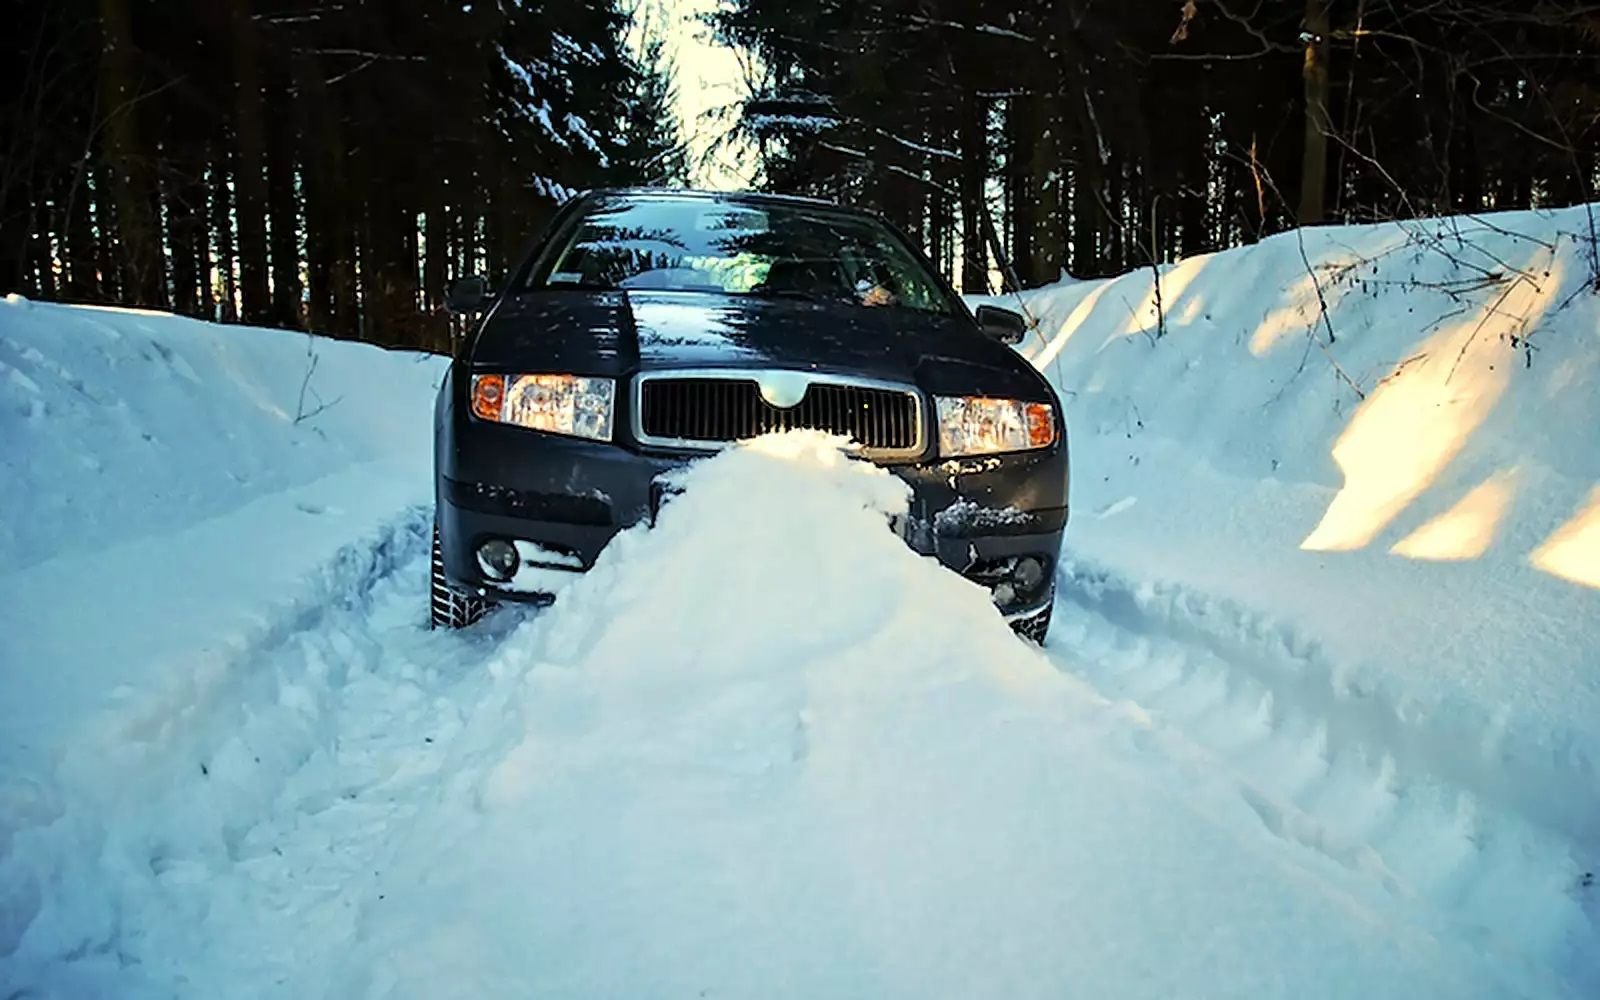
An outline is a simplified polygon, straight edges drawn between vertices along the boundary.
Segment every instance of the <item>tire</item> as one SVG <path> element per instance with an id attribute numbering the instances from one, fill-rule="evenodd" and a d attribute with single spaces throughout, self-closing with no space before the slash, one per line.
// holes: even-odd
<path id="1" fill-rule="evenodd" d="M 430 629 L 461 629 L 476 623 L 493 607 L 492 602 L 465 592 L 450 584 L 445 577 L 439 531 L 435 523 L 432 537 L 430 595 Z"/>
<path id="2" fill-rule="evenodd" d="M 1042 646 L 1044 642 L 1050 626 L 1053 612 L 1053 591 L 1052 594 L 1052 603 L 1044 608 L 1041 612 L 1029 618 L 1016 620 L 1011 623 L 1014 632 L 1021 637 L 1034 643 Z"/>

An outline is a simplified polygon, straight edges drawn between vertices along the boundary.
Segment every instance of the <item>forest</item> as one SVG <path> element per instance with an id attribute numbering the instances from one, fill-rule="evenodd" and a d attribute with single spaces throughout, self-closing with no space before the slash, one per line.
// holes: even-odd
<path id="1" fill-rule="evenodd" d="M 759 56 L 754 98 L 730 124 L 732 132 L 759 146 L 768 185 L 873 205 L 916 236 L 966 291 L 983 291 L 1000 247 L 1014 266 L 1006 278 L 1028 287 L 1060 276 L 1093 277 L 1249 242 L 1292 226 L 1593 202 L 1600 140 L 1600 4 L 1566 0 L 736 0 L 716 20 L 723 38 Z"/>
<path id="2" fill-rule="evenodd" d="M 754 150 L 758 187 L 869 206 L 901 226 L 966 292 L 1110 274 L 1244 243 L 1294 226 L 1590 203 L 1600 180 L 1600 3 L 1556 0 L 721 0 L 695 27 L 741 53 L 749 95 L 691 124 L 722 146 Z M 57 0 L 10 4 L 0 36 L 0 291 L 79 302 L 114 302 L 401 345 L 439 346 L 446 334 L 438 299 L 449 277 L 478 270 L 499 277 L 568 193 L 601 185 L 684 184 L 692 175 L 674 109 L 674 68 L 659 44 L 625 44 L 638 10 L 617 0 L 409 0 Z"/>
<path id="3" fill-rule="evenodd" d="M 503 271 L 569 191 L 610 184 L 678 183 L 684 178 L 666 68 L 656 47 L 636 56 L 623 44 L 630 12 L 615 0 L 456 3 L 437 0 L 52 0 L 7 5 L 0 31 L 0 184 L 0 290 L 62 300 L 150 306 L 213 319 L 318 331 L 394 345 L 440 346 L 447 326 L 437 307 L 446 280 L 462 273 Z"/>

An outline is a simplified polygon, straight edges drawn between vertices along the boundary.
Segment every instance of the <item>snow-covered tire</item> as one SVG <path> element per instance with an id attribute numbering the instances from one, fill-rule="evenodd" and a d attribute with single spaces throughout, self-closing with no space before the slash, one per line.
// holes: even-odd
<path id="1" fill-rule="evenodd" d="M 1051 604 L 1046 606 L 1042 611 L 1028 618 L 1015 620 L 1011 624 L 1016 634 L 1036 644 L 1043 645 L 1050 626 L 1053 609 L 1053 599 Z"/>
<path id="2" fill-rule="evenodd" d="M 457 629 L 472 625 L 482 618 L 492 606 L 491 602 L 464 592 L 450 584 L 444 574 L 442 551 L 438 527 L 434 525 L 432 538 L 430 595 L 430 627 L 436 629 L 444 628 Z"/>

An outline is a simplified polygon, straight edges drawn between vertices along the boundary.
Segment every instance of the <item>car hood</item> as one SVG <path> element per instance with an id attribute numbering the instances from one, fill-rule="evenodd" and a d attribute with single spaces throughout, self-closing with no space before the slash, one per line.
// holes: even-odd
<path id="1" fill-rule="evenodd" d="M 505 297 L 491 312 L 474 347 L 472 362 L 477 370 L 556 371 L 623 378 L 637 371 L 677 368 L 774 368 L 823 371 L 916 384 L 931 393 L 1008 395 L 1042 399 L 1050 396 L 1045 381 L 1016 352 L 980 334 L 969 317 L 948 317 L 907 309 L 681 292 L 540 291 Z"/>

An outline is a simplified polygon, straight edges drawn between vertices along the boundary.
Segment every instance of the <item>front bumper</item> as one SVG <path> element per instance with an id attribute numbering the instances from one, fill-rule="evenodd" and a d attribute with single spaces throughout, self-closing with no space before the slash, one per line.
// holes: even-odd
<path id="1" fill-rule="evenodd" d="M 618 531 L 654 516 L 656 479 L 697 456 L 650 454 L 619 446 L 481 425 L 473 428 L 473 452 L 442 466 L 436 499 L 445 574 L 453 584 L 485 597 L 509 601 L 547 603 L 576 570 L 587 570 Z M 911 548 L 978 582 L 990 584 L 1020 557 L 1032 557 L 1043 565 L 1043 584 L 997 604 L 1007 618 L 1027 618 L 1045 605 L 1067 518 L 1065 453 L 1054 451 L 886 466 L 913 488 L 910 509 L 897 528 Z M 495 583 L 478 563 L 476 548 L 493 537 L 532 542 L 549 557 L 525 566 L 511 584 Z"/>

